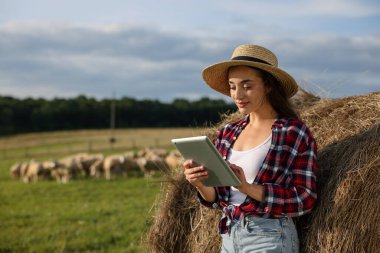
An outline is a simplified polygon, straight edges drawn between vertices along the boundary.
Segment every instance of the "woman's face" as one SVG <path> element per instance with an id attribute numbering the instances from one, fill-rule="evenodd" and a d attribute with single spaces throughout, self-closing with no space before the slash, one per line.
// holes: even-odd
<path id="1" fill-rule="evenodd" d="M 238 108 L 241 113 L 246 114 L 253 112 L 257 112 L 265 106 L 270 105 L 266 97 L 266 88 L 263 81 L 261 76 L 258 71 L 249 67 L 245 66 L 236 66 L 229 69 L 228 78 L 230 89 L 230 93 L 231 97 L 234 101 Z"/>

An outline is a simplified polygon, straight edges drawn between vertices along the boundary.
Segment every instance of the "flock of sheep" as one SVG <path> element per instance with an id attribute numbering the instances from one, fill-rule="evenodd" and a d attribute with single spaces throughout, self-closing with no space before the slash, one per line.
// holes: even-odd
<path id="1" fill-rule="evenodd" d="M 118 154 L 106 156 L 99 154 L 92 154 L 84 153 L 73 155 L 57 160 L 50 160 L 41 162 L 33 160 L 14 164 L 10 169 L 10 173 L 13 178 L 17 178 L 26 183 L 42 180 L 54 179 L 58 182 L 62 183 L 66 183 L 73 179 L 81 176 L 86 177 L 104 177 L 108 180 L 115 176 L 126 176 L 129 174 L 142 174 L 146 176 L 150 176 L 157 171 L 168 171 L 179 167 L 181 162 L 181 156 L 178 151 L 174 151 L 168 152 L 164 149 L 152 148 L 147 148 L 136 152 L 129 152 L 122 154 Z"/>

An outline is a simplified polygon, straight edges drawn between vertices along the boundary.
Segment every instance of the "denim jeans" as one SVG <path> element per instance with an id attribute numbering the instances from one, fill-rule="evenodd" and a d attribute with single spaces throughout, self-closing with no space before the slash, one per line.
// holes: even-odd
<path id="1" fill-rule="evenodd" d="M 291 218 L 285 217 L 277 219 L 268 219 L 259 217 L 255 217 L 248 217 L 236 222 L 233 221 L 229 233 L 221 235 L 223 240 L 221 253 L 234 253 L 263 252 L 269 253 L 270 252 L 299 253 L 299 242 L 296 228 Z"/>

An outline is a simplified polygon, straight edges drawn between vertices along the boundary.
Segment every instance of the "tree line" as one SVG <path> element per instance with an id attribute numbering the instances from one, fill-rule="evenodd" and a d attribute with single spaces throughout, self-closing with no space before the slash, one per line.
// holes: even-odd
<path id="1" fill-rule="evenodd" d="M 74 98 L 55 98 L 50 100 L 41 98 L 36 99 L 32 98 L 21 99 L 8 96 L 0 96 L 0 135 L 6 135 L 18 133 L 46 131 L 61 130 L 88 129 L 100 129 L 109 128 L 111 124 L 112 107 L 114 107 L 114 128 L 151 127 L 184 127 L 207 126 L 220 120 L 220 114 L 235 110 L 235 106 L 221 99 L 212 99 L 204 97 L 198 100 L 192 101 L 185 99 L 176 99 L 169 103 L 153 100 L 144 99 L 140 100 L 128 97 L 113 100 L 111 99 L 102 99 L 100 100 L 82 95 Z"/>

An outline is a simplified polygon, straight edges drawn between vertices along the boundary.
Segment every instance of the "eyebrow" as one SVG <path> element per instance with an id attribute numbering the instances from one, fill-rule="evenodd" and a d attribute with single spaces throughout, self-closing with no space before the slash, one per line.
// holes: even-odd
<path id="1" fill-rule="evenodd" d="M 242 80 L 242 81 L 238 83 L 240 84 L 244 84 L 255 80 L 249 79 L 244 79 L 246 80 Z M 229 80 L 230 81 L 227 83 L 232 84 L 234 83 Z"/>

